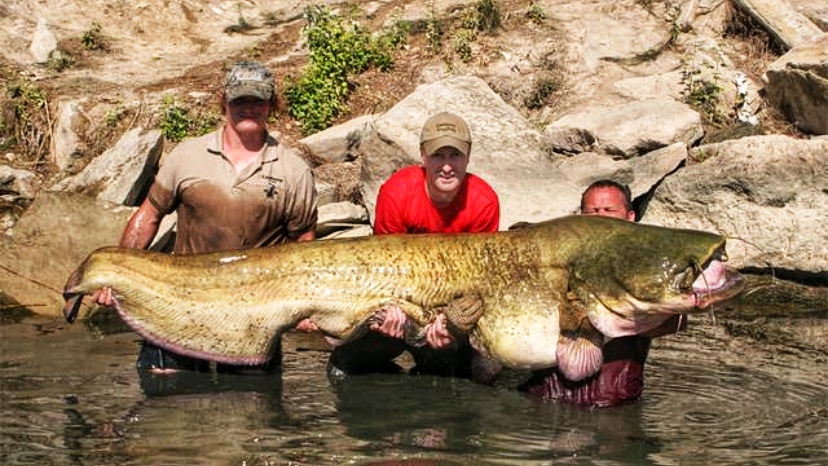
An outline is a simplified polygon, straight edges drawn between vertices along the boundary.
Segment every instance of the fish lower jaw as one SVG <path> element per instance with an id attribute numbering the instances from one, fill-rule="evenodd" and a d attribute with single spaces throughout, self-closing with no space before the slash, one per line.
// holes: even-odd
<path id="1" fill-rule="evenodd" d="M 660 314 L 652 315 L 645 319 L 631 319 L 615 314 L 595 317 L 589 316 L 590 323 L 602 334 L 608 339 L 642 334 L 659 327 L 675 313 L 673 311 Z"/>
<path id="2" fill-rule="evenodd" d="M 726 275 L 725 279 L 717 281 L 718 286 L 701 289 L 696 289 L 694 286 L 693 294 L 694 306 L 701 311 L 714 305 L 734 298 L 741 294 L 745 287 L 745 280 L 739 273 L 731 273 Z"/>

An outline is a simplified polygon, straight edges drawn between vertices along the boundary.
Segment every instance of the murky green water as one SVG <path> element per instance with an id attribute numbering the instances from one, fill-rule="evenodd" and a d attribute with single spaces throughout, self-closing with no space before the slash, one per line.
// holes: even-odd
<path id="1" fill-rule="evenodd" d="M 747 337 L 728 338 L 723 325 L 694 317 L 688 332 L 656 341 L 650 354 L 645 397 L 635 405 L 595 411 L 537 402 L 506 388 L 483 387 L 463 380 L 399 375 L 360 376 L 335 390 L 324 376 L 325 351 L 295 349 L 305 347 L 304 336 L 289 336 L 283 376 L 223 376 L 212 374 L 184 374 L 170 379 L 141 381 L 133 367 L 138 348 L 138 338 L 129 332 L 103 336 L 81 325 L 69 326 L 57 320 L 36 319 L 0 326 L 0 408 L 0 464 L 9 465 L 405 465 L 713 465 L 828 465 L 828 363 L 825 352 L 768 344 Z"/>

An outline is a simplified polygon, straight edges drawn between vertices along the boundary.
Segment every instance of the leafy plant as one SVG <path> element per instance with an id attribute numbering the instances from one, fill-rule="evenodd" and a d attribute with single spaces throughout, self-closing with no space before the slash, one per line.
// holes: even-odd
<path id="1" fill-rule="evenodd" d="M 536 24 L 541 24 L 546 19 L 546 15 L 542 8 L 534 1 L 530 1 L 527 9 L 525 13 L 526 17 L 531 21 Z"/>
<path id="2" fill-rule="evenodd" d="M 550 96 L 559 89 L 561 84 L 558 80 L 551 78 L 545 78 L 538 81 L 533 88 L 532 93 L 523 101 L 527 108 L 532 110 L 539 109 L 545 106 Z"/>
<path id="3" fill-rule="evenodd" d="M 199 114 L 194 116 L 188 108 L 175 101 L 174 97 L 170 96 L 165 96 L 161 108 L 161 112 L 159 122 L 159 128 L 164 136 L 169 140 L 173 142 L 179 142 L 189 136 L 199 136 L 208 133 L 216 128 L 221 119 L 219 115 L 212 113 Z"/>
<path id="4" fill-rule="evenodd" d="M 70 67 L 74 62 L 73 57 L 69 54 L 60 50 L 61 49 L 54 49 L 49 55 L 47 63 L 47 68 L 56 72 L 60 72 Z"/>
<path id="5" fill-rule="evenodd" d="M 178 142 L 184 139 L 188 135 L 188 131 L 192 122 L 187 108 L 179 104 L 170 96 L 166 96 L 162 105 L 159 127 L 165 138 L 173 142 Z"/>
<path id="6" fill-rule="evenodd" d="M 721 126 L 726 124 L 728 118 L 720 108 L 720 101 L 723 88 L 714 80 L 708 78 L 702 77 L 700 71 L 685 71 L 684 76 L 685 85 L 684 94 L 684 102 L 696 109 L 701 115 L 706 122 L 715 126 Z"/>
<path id="7" fill-rule="evenodd" d="M 435 10 L 431 8 L 428 18 L 426 20 L 426 48 L 429 53 L 436 56 L 442 48 L 442 42 L 443 30 L 439 19 L 436 14 Z"/>
<path id="8" fill-rule="evenodd" d="M 304 11 L 308 23 L 303 31 L 309 50 L 309 63 L 298 78 L 287 77 L 284 93 L 289 105 L 289 115 L 299 121 L 303 132 L 307 134 L 327 128 L 339 116 L 348 111 L 347 100 L 350 90 L 348 79 L 349 75 L 361 73 L 372 67 L 387 72 L 393 65 L 392 51 L 403 43 L 400 30 L 395 30 L 374 36 L 358 22 L 333 14 L 329 9 L 311 5 Z M 393 27 L 403 27 L 399 22 Z"/>
<path id="9" fill-rule="evenodd" d="M 481 0 L 476 4 L 477 20 L 477 29 L 490 34 L 492 33 L 501 26 L 501 16 L 499 4 L 497 0 Z"/>
<path id="10" fill-rule="evenodd" d="M 103 116 L 103 122 L 105 126 L 112 128 L 117 126 L 127 112 L 126 108 L 122 105 L 118 105 L 114 107 L 106 110 Z"/>
<path id="11" fill-rule="evenodd" d="M 27 160 L 37 165 L 47 158 L 51 139 L 49 129 L 49 108 L 46 93 L 30 81 L 22 77 L 14 76 L 5 76 L 5 99 L 0 100 L 0 143 L 4 149 L 17 147 Z"/>
<path id="12" fill-rule="evenodd" d="M 84 48 L 88 50 L 99 50 L 106 51 L 109 47 L 107 42 L 102 33 L 102 26 L 97 21 L 93 21 L 88 29 L 82 33 L 81 43 Z"/>
<path id="13" fill-rule="evenodd" d="M 387 50 L 392 50 L 397 49 L 406 44 L 411 30 L 411 22 L 400 18 L 401 10 L 399 10 L 394 15 L 395 19 L 390 27 L 385 30 L 380 32 L 376 37 L 376 41 L 380 49 Z"/>
<path id="14" fill-rule="evenodd" d="M 196 136 L 200 136 L 208 133 L 216 129 L 219 124 L 222 120 L 222 115 L 212 112 L 199 113 L 195 119 L 194 117 L 193 123 L 190 128 L 190 134 Z"/>
<path id="15" fill-rule="evenodd" d="M 464 62 L 469 62 L 472 57 L 472 49 L 471 44 L 476 40 L 476 34 L 474 30 L 464 28 L 456 31 L 453 36 L 454 53 Z"/>

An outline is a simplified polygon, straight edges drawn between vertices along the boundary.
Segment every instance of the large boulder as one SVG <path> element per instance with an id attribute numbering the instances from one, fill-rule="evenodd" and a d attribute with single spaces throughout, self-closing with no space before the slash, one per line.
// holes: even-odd
<path id="1" fill-rule="evenodd" d="M 828 285 L 828 217 L 825 207 L 828 203 L 828 139 L 801 140 L 778 135 L 748 137 L 699 147 L 691 150 L 690 158 L 705 159 L 700 163 L 689 165 L 665 180 L 656 190 L 642 221 L 671 227 L 692 228 L 718 232 L 729 237 L 729 261 L 738 267 L 789 275 L 793 278 L 813 279 Z"/>
<path id="2" fill-rule="evenodd" d="M 786 118 L 803 131 L 813 134 L 828 135 L 828 34 L 824 34 L 817 40 L 793 49 L 771 64 L 763 77 L 768 101 L 780 110 Z"/>
<path id="3" fill-rule="evenodd" d="M 50 188 L 51 191 L 83 193 L 96 196 L 99 200 L 131 206 L 138 206 L 143 200 L 154 177 L 162 151 L 163 136 L 159 130 L 146 131 L 141 128 L 136 128 L 124 134 L 114 147 L 94 159 L 77 175 L 64 179 Z"/>
<path id="4" fill-rule="evenodd" d="M 546 130 L 551 134 L 562 128 L 573 128 L 584 131 L 592 136 L 598 151 L 618 158 L 630 158 L 679 142 L 690 145 L 702 138 L 704 134 L 700 115 L 686 104 L 663 98 L 632 102 L 610 107 L 601 106 L 566 115 L 549 125 Z"/>
<path id="5" fill-rule="evenodd" d="M 8 240 L 0 241 L 0 261 L 6 268 L 0 269 L 0 292 L 39 314 L 58 316 L 63 303 L 62 288 L 71 273 L 91 251 L 99 247 L 116 245 L 127 220 L 135 209 L 97 201 L 86 195 L 42 192 L 16 224 L 14 232 L 14 241 Z"/>

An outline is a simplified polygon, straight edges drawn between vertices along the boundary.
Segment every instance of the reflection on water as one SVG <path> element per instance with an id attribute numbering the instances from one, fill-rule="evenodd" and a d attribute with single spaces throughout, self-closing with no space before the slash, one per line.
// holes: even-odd
<path id="1" fill-rule="evenodd" d="M 603 465 L 690 464 L 828 464 L 828 371 L 824 352 L 809 352 L 793 348 L 765 347 L 750 338 L 727 338 L 723 329 L 697 317 L 687 333 L 658 340 L 651 351 L 644 399 L 633 405 L 596 411 L 536 402 L 506 388 L 490 388 L 455 379 L 398 375 L 361 376 L 334 389 L 324 377 L 324 351 L 294 351 L 288 338 L 284 374 L 261 376 L 180 374 L 172 378 L 141 380 L 133 367 L 138 345 L 134 334 L 99 335 L 81 326 L 68 327 L 53 321 L 31 319 L 1 327 L 0 383 L 2 406 L 0 463 L 7 465 L 273 465 L 500 465 L 599 464 Z"/>

